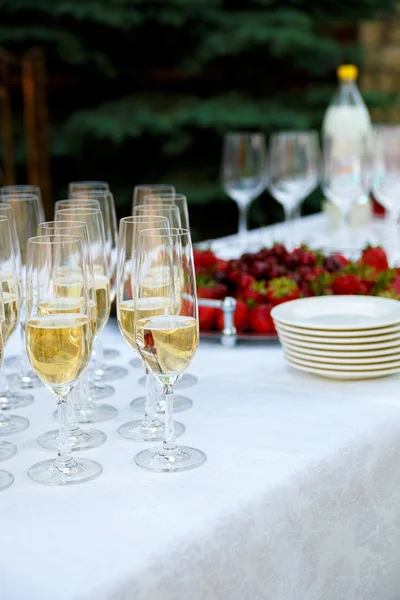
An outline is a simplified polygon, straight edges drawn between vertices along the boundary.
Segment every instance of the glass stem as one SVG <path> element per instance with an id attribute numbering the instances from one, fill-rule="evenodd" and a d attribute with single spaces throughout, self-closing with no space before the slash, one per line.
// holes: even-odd
<path id="1" fill-rule="evenodd" d="M 94 345 L 94 362 L 95 372 L 98 376 L 103 374 L 103 368 L 102 370 L 103 362 L 103 349 L 102 345 L 101 340 L 97 337 L 94 342 L 93 347 Z"/>
<path id="2" fill-rule="evenodd" d="M 287 224 L 287 244 L 289 248 L 295 248 L 295 221 L 297 206 L 294 210 L 286 207 L 284 207 L 284 219 Z"/>
<path id="3" fill-rule="evenodd" d="M 75 461 L 72 457 L 68 435 L 68 395 L 57 397 L 57 403 L 59 424 L 58 447 L 57 457 L 55 461 L 55 466 L 61 470 L 68 470 L 76 464 Z"/>
<path id="4" fill-rule="evenodd" d="M 73 390 L 69 395 L 67 399 L 67 408 L 68 430 L 68 435 L 76 437 L 83 434 L 83 433 L 77 422 L 75 408 L 74 396 L 77 392 L 76 388 L 80 384 L 78 383 Z"/>
<path id="5" fill-rule="evenodd" d="M 159 427 L 161 425 L 161 421 L 159 420 L 156 406 L 155 379 L 146 367 L 146 390 L 145 411 L 145 415 L 142 423 L 145 428 Z"/>
<path id="6" fill-rule="evenodd" d="M 10 402 L 7 396 L 8 396 L 10 389 L 6 378 L 5 375 L 4 362 L 0 367 L 0 407 L 5 408 L 9 406 Z"/>
<path id="7" fill-rule="evenodd" d="M 244 205 L 239 204 L 238 207 L 239 213 L 238 232 L 240 237 L 244 239 L 245 238 L 248 231 L 248 212 L 249 206 L 247 205 L 242 206 Z"/>
<path id="8" fill-rule="evenodd" d="M 174 398 L 174 390 L 175 384 L 164 383 L 163 388 L 164 388 L 165 404 L 165 428 L 163 446 L 163 450 L 167 452 L 174 452 L 178 447 L 175 436 L 174 425 L 174 416 L 173 412 Z"/>
<path id="9" fill-rule="evenodd" d="M 25 333 L 25 315 L 21 315 L 20 324 L 21 347 L 20 368 L 20 375 L 24 377 L 29 373 L 31 369 L 29 361 L 26 350 Z"/>

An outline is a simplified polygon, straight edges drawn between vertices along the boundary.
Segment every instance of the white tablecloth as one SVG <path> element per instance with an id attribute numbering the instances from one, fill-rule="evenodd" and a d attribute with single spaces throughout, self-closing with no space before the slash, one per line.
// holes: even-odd
<path id="1" fill-rule="evenodd" d="M 181 442 L 205 450 L 209 459 L 200 469 L 174 474 L 151 474 L 132 464 L 133 455 L 147 445 L 131 443 L 118 437 L 117 426 L 137 415 L 128 408 L 131 400 L 144 391 L 137 383 L 140 372 L 127 366 L 132 355 L 113 324 L 106 328 L 107 343 L 121 349 L 122 357 L 115 362 L 129 367 L 129 377 L 114 384 L 117 393 L 108 401 L 120 410 L 119 418 L 97 426 L 109 436 L 104 446 L 81 454 L 103 463 L 104 473 L 92 482 L 60 489 L 33 484 L 25 473 L 29 466 L 52 455 L 36 445 L 36 436 L 56 425 L 51 415 L 56 402 L 44 387 L 35 393 L 35 404 L 17 412 L 31 419 L 31 428 L 8 439 L 18 444 L 18 455 L 0 465 L 15 473 L 14 485 L 0 494 L 0 599 L 7 600 L 399 600 L 400 590 L 400 376 L 363 382 L 335 382 L 296 372 L 285 363 L 279 344 L 225 348 L 215 344 L 202 344 L 189 370 L 199 377 L 198 385 L 184 391 L 193 399 L 193 408 L 176 416 L 187 428 Z"/>

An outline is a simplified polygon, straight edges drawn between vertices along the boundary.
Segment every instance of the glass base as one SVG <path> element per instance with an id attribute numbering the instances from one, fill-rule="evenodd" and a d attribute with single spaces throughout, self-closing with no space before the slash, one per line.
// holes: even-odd
<path id="1" fill-rule="evenodd" d="M 30 424 L 28 419 L 18 416 L 14 415 L 10 415 L 4 421 L 0 421 L 0 436 L 4 436 L 18 433 L 28 428 L 29 424 Z"/>
<path id="2" fill-rule="evenodd" d="M 164 426 L 163 422 L 159 427 L 154 427 L 149 430 L 142 427 L 142 420 L 134 420 L 121 425 L 118 429 L 118 434 L 125 439 L 138 442 L 162 441 L 164 438 Z M 177 438 L 185 432 L 185 426 L 179 422 L 175 422 L 175 434 Z"/>
<path id="3" fill-rule="evenodd" d="M 103 444 L 106 440 L 106 435 L 102 431 L 94 429 L 82 431 L 76 435 L 69 434 L 68 438 L 69 440 L 71 451 L 81 451 L 95 448 Z M 59 430 L 53 430 L 40 435 L 37 439 L 38 444 L 45 449 L 58 450 Z"/>
<path id="4" fill-rule="evenodd" d="M 187 470 L 200 466 L 207 459 L 206 454 L 199 450 L 194 448 L 183 446 L 179 446 L 175 452 L 167 452 L 162 448 L 151 448 L 138 453 L 134 458 L 134 462 L 143 469 L 155 472 L 173 472 Z"/>
<path id="5" fill-rule="evenodd" d="M 112 360 L 120 357 L 121 352 L 117 350 L 109 347 L 103 349 L 103 356 L 105 360 Z"/>
<path id="6" fill-rule="evenodd" d="M 99 463 L 88 459 L 76 458 L 72 467 L 63 469 L 56 468 L 55 459 L 39 462 L 28 469 L 28 476 L 35 482 L 47 485 L 69 485 L 82 483 L 93 479 L 99 476 L 103 469 Z"/>
<path id="7" fill-rule="evenodd" d="M 91 424 L 98 423 L 110 420 L 118 416 L 118 410 L 114 407 L 110 405 L 104 404 L 93 404 L 83 407 L 75 406 L 75 415 L 77 423 L 82 424 Z M 52 415 L 58 420 L 58 414 L 56 410 Z"/>
<path id="8" fill-rule="evenodd" d="M 31 371 L 23 375 L 19 373 L 12 374 L 6 377 L 12 390 L 28 389 L 32 389 L 43 386 L 43 384 L 39 378 Z"/>
<path id="9" fill-rule="evenodd" d="M 188 388 L 194 386 L 197 382 L 198 380 L 196 376 L 190 374 L 186 374 L 184 373 L 180 379 L 176 382 L 175 388 L 176 390 Z M 144 376 L 139 379 L 139 383 L 142 387 L 146 387 L 146 377 Z"/>
<path id="10" fill-rule="evenodd" d="M 0 461 L 2 461 L 10 458 L 15 455 L 17 451 L 17 447 L 13 444 L 8 442 L 0 442 Z"/>
<path id="11" fill-rule="evenodd" d="M 143 364 L 139 358 L 135 357 L 136 358 L 131 359 L 129 363 L 131 367 L 136 368 L 143 368 Z"/>
<path id="12" fill-rule="evenodd" d="M 12 371 L 18 371 L 20 368 L 21 361 L 21 357 L 18 355 L 12 355 L 14 356 L 6 357 L 4 360 L 4 364 L 6 367 Z"/>
<path id="13" fill-rule="evenodd" d="M 31 394 L 27 394 L 16 392 L 9 391 L 0 395 L 0 409 L 5 410 L 12 410 L 22 408 L 27 406 L 33 403 L 34 398 Z"/>
<path id="14" fill-rule="evenodd" d="M 176 395 L 174 398 L 174 413 L 177 413 L 185 411 L 191 408 L 193 404 L 192 400 L 184 396 Z M 145 410 L 146 396 L 135 398 L 130 404 L 131 409 L 144 414 Z M 157 411 L 161 413 L 165 412 L 165 400 L 161 400 L 156 403 Z"/>
<path id="15" fill-rule="evenodd" d="M 119 380 L 125 378 L 128 374 L 128 370 L 123 367 L 111 365 L 112 366 L 103 364 L 100 370 L 96 370 L 92 371 L 95 381 L 103 382 L 104 381 L 114 381 Z"/>
<path id="16" fill-rule="evenodd" d="M 14 476 L 10 473 L 9 472 L 4 470 L 0 470 L 0 491 L 4 490 L 11 486 L 14 480 Z"/>
<path id="17" fill-rule="evenodd" d="M 109 398 L 113 396 L 115 392 L 115 390 L 113 386 L 102 384 L 90 383 L 90 393 L 93 400 L 104 400 Z"/>

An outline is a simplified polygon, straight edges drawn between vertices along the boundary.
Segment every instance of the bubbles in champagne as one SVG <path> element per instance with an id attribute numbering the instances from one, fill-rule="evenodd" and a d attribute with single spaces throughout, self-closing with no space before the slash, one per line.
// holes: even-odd
<path id="1" fill-rule="evenodd" d="M 157 316 L 138 320 L 136 324 L 136 342 L 138 351 L 148 367 L 154 374 L 165 378 L 171 376 L 182 373 L 190 363 L 197 349 L 198 343 L 198 321 L 192 317 L 178 316 Z"/>
<path id="2" fill-rule="evenodd" d="M 74 383 L 88 363 L 91 349 L 91 338 L 89 317 L 83 316 L 77 316 L 73 314 L 65 314 L 61 315 L 42 315 L 28 320 L 26 324 L 26 341 L 28 357 L 35 372 L 48 387 L 67 386 Z"/>

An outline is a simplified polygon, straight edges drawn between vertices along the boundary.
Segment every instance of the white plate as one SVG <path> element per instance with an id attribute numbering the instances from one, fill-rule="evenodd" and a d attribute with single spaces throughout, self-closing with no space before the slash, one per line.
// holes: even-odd
<path id="1" fill-rule="evenodd" d="M 348 358 L 350 359 L 358 357 L 358 359 L 387 357 L 387 361 L 391 359 L 389 357 L 400 356 L 400 349 L 396 347 L 391 347 L 379 350 L 359 351 L 334 351 L 313 349 L 296 345 L 295 343 L 285 342 L 283 347 L 292 351 L 304 354 L 308 356 L 318 356 L 330 358 Z"/>
<path id="2" fill-rule="evenodd" d="M 383 335 L 397 332 L 400 336 L 400 323 L 391 326 L 371 329 L 366 329 L 342 330 L 332 331 L 324 329 L 313 330 L 302 327 L 293 326 L 282 323 L 277 319 L 275 319 L 275 323 L 281 330 L 291 334 L 294 333 L 305 335 L 310 338 L 316 336 L 334 338 L 347 337 L 363 337 L 368 336 Z"/>
<path id="3" fill-rule="evenodd" d="M 335 337 L 335 338 L 315 336 L 311 336 L 294 333 L 284 332 L 277 324 L 276 327 L 279 337 L 282 335 L 291 339 L 301 341 L 308 341 L 327 344 L 360 344 L 367 343 L 384 342 L 392 340 L 396 338 L 400 340 L 400 332 L 391 333 L 391 334 L 371 336 L 353 337 Z"/>
<path id="4" fill-rule="evenodd" d="M 325 350 L 341 352 L 342 350 L 347 351 L 371 351 L 389 348 L 400 348 L 400 337 L 386 342 L 374 343 L 352 344 L 337 344 L 331 343 L 327 344 L 321 343 L 316 343 L 308 341 L 296 340 L 281 333 L 279 336 L 280 340 L 284 346 L 287 342 L 292 343 L 298 346 L 303 347 L 320 350 Z"/>
<path id="5" fill-rule="evenodd" d="M 327 378 L 339 380 L 357 380 L 379 378 L 398 373 L 400 369 L 385 369 L 376 371 L 354 372 L 346 372 L 336 371 L 306 367 L 287 359 L 288 363 L 293 367 L 298 370 L 306 372 Z"/>
<path id="6" fill-rule="evenodd" d="M 273 319 L 285 324 L 310 329 L 347 330 L 370 329 L 396 325 L 400 322 L 400 303 L 396 300 L 378 297 L 366 296 L 323 296 L 319 297 L 304 298 L 283 303 L 273 308 L 271 312 Z"/>
<path id="7" fill-rule="evenodd" d="M 328 362 L 323 365 L 314 361 L 308 360 L 304 360 L 298 357 L 288 356 L 285 352 L 285 357 L 303 366 L 308 366 L 312 368 L 322 368 L 334 371 L 345 371 L 345 372 L 349 371 L 353 372 L 370 371 L 372 367 L 368 364 L 362 365 L 348 365 L 344 364 L 338 365 L 333 365 Z M 400 370 L 400 360 L 398 361 L 392 361 L 385 363 L 385 366 L 373 365 L 373 369 L 377 371 L 377 370 L 397 368 Z"/>
<path id="8" fill-rule="evenodd" d="M 312 355 L 297 351 L 285 346 L 284 349 L 285 354 L 294 360 L 298 359 L 302 361 L 308 361 L 325 364 L 329 368 L 329 364 L 341 366 L 348 366 L 352 365 L 359 366 L 377 364 L 376 368 L 385 368 L 385 364 L 388 367 L 394 366 L 386 363 L 396 362 L 400 364 L 400 354 L 398 351 L 396 354 L 383 356 L 362 358 L 362 357 L 349 358 L 341 356 L 335 357 Z"/>

